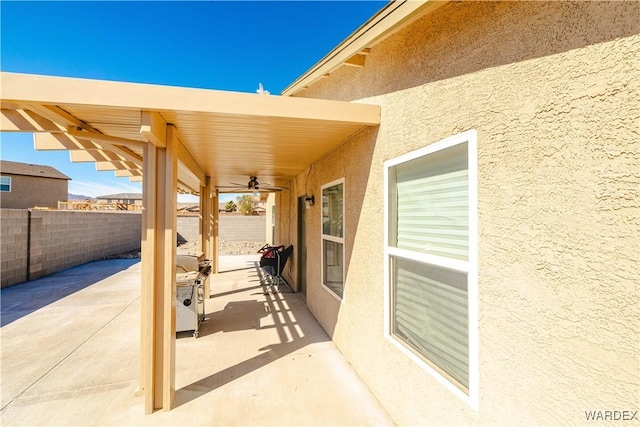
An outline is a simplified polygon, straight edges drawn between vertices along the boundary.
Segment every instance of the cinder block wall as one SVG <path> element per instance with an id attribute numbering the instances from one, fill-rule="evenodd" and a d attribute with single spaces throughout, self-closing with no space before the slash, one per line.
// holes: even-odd
<path id="1" fill-rule="evenodd" d="M 221 214 L 219 218 L 219 239 L 226 241 L 237 241 L 264 242 L 266 233 L 266 216 L 260 216 L 228 215 Z M 177 219 L 177 231 L 180 236 L 190 243 L 199 241 L 199 216 L 179 216 Z"/>
<path id="2" fill-rule="evenodd" d="M 178 240 L 184 239 L 189 243 L 196 243 L 200 242 L 199 217 L 197 216 L 177 216 L 177 226 Z"/>
<path id="3" fill-rule="evenodd" d="M 29 279 L 34 279 L 106 256 L 134 250 L 140 248 L 141 230 L 141 214 L 137 212 L 32 211 L 31 222 L 30 257 L 27 252 L 29 246 L 28 237 L 28 209 L 0 209 L 0 255 L 1 269 L 0 286 L 4 287 L 19 283 Z M 264 216 L 222 216 L 220 218 L 220 240 L 261 242 L 265 241 L 266 221 Z M 178 217 L 177 232 L 190 243 L 199 241 L 199 216 Z M 27 273 L 27 263 L 29 263 L 29 277 Z"/>
<path id="4" fill-rule="evenodd" d="M 240 241 L 261 242 L 265 241 L 266 229 L 266 218 L 263 216 L 254 216 L 234 215 L 232 216 L 220 215 L 219 221 L 220 225 L 219 232 L 219 239 L 227 241 Z"/>
<path id="5" fill-rule="evenodd" d="M 31 212 L 30 258 L 27 253 L 28 242 L 28 210 L 2 209 L 0 214 L 1 238 L 1 263 L 2 269 L 1 286 L 5 287 L 29 279 L 33 279 L 106 256 L 134 250 L 140 247 L 141 235 L 141 213 L 118 212 L 36 211 Z M 29 277 L 27 277 L 27 261 L 29 265 Z"/>
<path id="6" fill-rule="evenodd" d="M 2 287 L 21 282 L 26 280 L 27 251 L 28 211 L 25 209 L 1 209 L 0 218 L 0 282 Z"/>

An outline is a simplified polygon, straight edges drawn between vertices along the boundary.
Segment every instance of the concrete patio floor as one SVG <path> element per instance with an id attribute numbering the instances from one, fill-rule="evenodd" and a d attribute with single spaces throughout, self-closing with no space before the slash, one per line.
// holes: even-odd
<path id="1" fill-rule="evenodd" d="M 206 301 L 206 319 L 201 326 L 198 340 L 186 332 L 178 334 L 176 345 L 176 398 L 173 411 L 158 411 L 150 415 L 143 415 L 143 397 L 133 395 L 138 384 L 140 260 L 109 260 L 93 262 L 39 279 L 2 290 L 1 367 L 1 393 L 0 424 L 5 425 L 225 425 L 394 425 L 390 419 L 307 309 L 303 301 L 294 293 L 264 294 L 254 256 L 222 256 L 221 270 L 230 270 L 210 277 L 212 298 Z"/>

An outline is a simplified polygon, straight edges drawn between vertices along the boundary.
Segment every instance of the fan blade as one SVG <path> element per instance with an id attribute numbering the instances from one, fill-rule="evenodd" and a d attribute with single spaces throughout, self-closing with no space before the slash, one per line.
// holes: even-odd
<path id="1" fill-rule="evenodd" d="M 266 185 L 262 186 L 261 184 L 260 189 L 262 191 L 277 191 L 288 190 L 288 188 L 287 187 L 273 186 L 268 186 Z"/>

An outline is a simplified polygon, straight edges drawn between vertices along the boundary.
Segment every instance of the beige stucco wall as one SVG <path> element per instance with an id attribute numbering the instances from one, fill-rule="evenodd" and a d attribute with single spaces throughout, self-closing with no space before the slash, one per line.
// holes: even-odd
<path id="1" fill-rule="evenodd" d="M 363 131 L 300 175 L 288 191 L 277 195 L 279 241 L 296 244 L 296 198 L 306 193 L 315 194 L 317 205 L 307 211 L 307 304 L 356 370 L 399 425 L 535 425 L 586 424 L 585 411 L 640 410 L 640 286 L 638 281 L 640 208 L 639 125 L 640 115 L 639 2 L 504 2 L 457 2 L 445 6 L 371 49 L 364 68 L 343 67 L 298 95 L 310 97 L 351 100 L 381 105 L 381 127 Z M 478 130 L 479 206 L 479 409 L 474 411 L 396 349 L 383 336 L 383 161 L 470 129 Z M 320 186 L 345 177 L 347 278 L 342 304 L 320 286 Z M 297 281 L 295 260 L 286 271 L 291 281 Z"/>
<path id="2" fill-rule="evenodd" d="M 64 179 L 59 179 L 17 175 L 4 174 L 3 176 L 10 176 L 12 181 L 11 184 L 11 192 L 0 192 L 0 207 L 14 209 L 27 209 L 35 207 L 47 207 L 58 208 L 58 201 L 67 201 L 68 197 L 68 181 Z"/>

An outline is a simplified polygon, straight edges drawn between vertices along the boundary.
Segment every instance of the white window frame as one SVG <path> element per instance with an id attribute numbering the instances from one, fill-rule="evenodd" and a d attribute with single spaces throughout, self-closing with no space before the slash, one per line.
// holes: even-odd
<path id="1" fill-rule="evenodd" d="M 477 133 L 474 128 L 409 153 L 384 162 L 384 302 L 384 335 L 394 346 L 431 375 L 439 382 L 474 409 L 478 411 L 479 373 L 478 291 L 478 202 Z M 392 167 L 420 157 L 428 155 L 462 143 L 468 143 L 469 222 L 469 261 L 454 260 L 427 254 L 418 254 L 414 252 L 390 247 L 390 214 L 389 186 L 390 182 L 389 171 Z M 468 280 L 467 286 L 469 326 L 469 394 L 466 393 L 423 359 L 410 350 L 405 344 L 394 337 L 391 332 L 391 277 L 390 264 L 392 255 L 451 269 L 466 272 Z"/>
<path id="2" fill-rule="evenodd" d="M 8 183 L 9 189 L 5 191 L 5 190 L 0 191 L 3 192 L 11 192 L 12 188 L 12 177 L 10 176 L 0 176 L 0 178 L 4 179 L 8 179 Z"/>
<path id="3" fill-rule="evenodd" d="M 345 216 L 346 192 L 345 179 L 342 178 L 323 185 L 321 188 L 320 199 L 320 219 L 321 237 L 320 241 L 321 267 L 321 279 L 322 287 L 331 295 L 340 301 L 344 303 L 345 295 L 345 250 L 345 238 L 346 230 Z M 324 189 L 339 185 L 342 184 L 343 197 L 342 210 L 342 221 L 343 237 L 338 237 L 324 234 L 323 223 L 323 199 L 322 201 Z M 324 273 L 325 269 L 324 250 L 324 240 L 342 244 L 342 269 L 343 287 L 342 296 L 338 295 L 332 288 L 325 284 L 325 280 Z"/>

